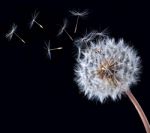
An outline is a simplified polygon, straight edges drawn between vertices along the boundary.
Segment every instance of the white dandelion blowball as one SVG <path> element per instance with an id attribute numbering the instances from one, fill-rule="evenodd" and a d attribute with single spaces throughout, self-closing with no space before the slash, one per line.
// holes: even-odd
<path id="1" fill-rule="evenodd" d="M 99 99 L 102 103 L 106 98 L 110 97 L 114 100 L 118 98 L 116 97 L 121 97 L 122 94 L 129 90 L 130 86 L 134 84 L 136 84 L 139 79 L 140 63 L 140 58 L 137 54 L 137 53 L 133 48 L 128 46 L 124 41 L 123 39 L 120 39 L 116 42 L 114 38 L 111 38 L 102 34 L 103 33 L 94 32 L 92 32 L 82 38 L 75 41 L 75 45 L 77 46 L 78 50 L 77 59 L 77 63 L 75 67 L 75 73 L 76 77 L 75 80 L 77 83 L 80 89 L 89 99 L 94 98 Z"/>

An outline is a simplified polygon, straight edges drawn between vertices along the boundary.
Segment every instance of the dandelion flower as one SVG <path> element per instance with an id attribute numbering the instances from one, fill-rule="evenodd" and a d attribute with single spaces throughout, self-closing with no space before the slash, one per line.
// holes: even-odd
<path id="1" fill-rule="evenodd" d="M 34 23 L 38 25 L 39 27 L 43 29 L 43 27 L 40 23 L 39 24 L 36 20 L 39 14 L 40 13 L 35 11 L 32 17 L 32 19 L 30 23 L 30 29 L 31 29 Z"/>
<path id="2" fill-rule="evenodd" d="M 96 39 L 97 33 L 93 33 L 88 34 L 86 39 L 90 40 L 87 42 L 89 48 L 82 50 L 77 60 L 78 64 L 76 71 L 77 78 L 77 82 L 79 85 L 82 91 L 84 91 L 86 95 L 88 95 L 89 98 L 93 97 L 97 98 L 102 102 L 108 97 L 115 99 L 122 94 L 127 91 L 130 86 L 137 83 L 139 76 L 140 63 L 140 59 L 137 55 L 137 54 L 134 50 L 134 49 L 127 46 L 123 39 L 121 39 L 117 42 L 112 38 L 107 37 L 103 39 Z M 81 48 L 79 45 L 83 45 L 82 44 L 78 44 L 78 49 L 82 49 Z M 80 43 L 79 40 L 78 43 Z"/>
<path id="3" fill-rule="evenodd" d="M 115 41 L 115 39 L 108 36 L 106 36 L 102 38 L 100 34 L 96 32 L 92 32 L 83 38 L 85 39 L 88 46 L 83 49 L 82 47 L 85 43 L 80 39 L 75 41 L 75 43 L 78 48 L 77 64 L 76 67 L 75 72 L 76 76 L 75 80 L 79 86 L 80 90 L 81 91 L 90 99 L 97 99 L 102 103 L 109 97 L 115 100 L 119 97 L 120 99 L 122 94 L 126 94 L 134 105 L 138 112 L 142 120 L 144 125 L 147 132 L 148 133 L 150 133 L 150 130 L 148 121 L 142 109 L 133 95 L 130 90 L 130 87 L 138 82 L 141 65 L 140 62 L 140 58 L 137 54 L 137 53 L 133 48 L 128 46 L 126 42 L 122 39 Z"/>
<path id="4" fill-rule="evenodd" d="M 77 16 L 76 22 L 75 26 L 74 33 L 76 33 L 78 25 L 78 22 L 80 17 L 84 17 L 84 16 L 88 15 L 88 11 L 86 10 L 81 12 L 75 11 L 69 11 L 73 16 Z"/>
<path id="5" fill-rule="evenodd" d="M 7 40 L 11 40 L 13 36 L 14 35 L 24 43 L 26 42 L 16 33 L 17 27 L 17 25 L 13 24 L 10 30 L 6 35 L 5 37 L 9 39 Z"/>

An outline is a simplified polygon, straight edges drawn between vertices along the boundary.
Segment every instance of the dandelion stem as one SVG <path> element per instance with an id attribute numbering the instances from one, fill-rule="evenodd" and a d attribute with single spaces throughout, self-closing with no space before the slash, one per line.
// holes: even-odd
<path id="1" fill-rule="evenodd" d="M 71 41 L 73 41 L 73 39 L 69 33 L 64 29 L 64 32 L 67 34 Z"/>
<path id="2" fill-rule="evenodd" d="M 76 25 L 75 26 L 74 33 L 76 33 L 78 25 L 79 17 L 80 16 L 77 16 Z"/>
<path id="3" fill-rule="evenodd" d="M 39 27 L 43 29 L 43 26 L 36 21 L 34 19 L 34 21 Z"/>
<path id="4" fill-rule="evenodd" d="M 26 42 L 19 36 L 19 35 L 14 32 L 14 35 L 18 38 L 24 43 Z"/>
<path id="5" fill-rule="evenodd" d="M 150 133 L 150 125 L 144 112 L 140 105 L 134 96 L 131 91 L 127 91 L 126 93 L 129 98 L 133 104 L 137 111 L 144 125 L 146 132 L 146 133 Z"/>

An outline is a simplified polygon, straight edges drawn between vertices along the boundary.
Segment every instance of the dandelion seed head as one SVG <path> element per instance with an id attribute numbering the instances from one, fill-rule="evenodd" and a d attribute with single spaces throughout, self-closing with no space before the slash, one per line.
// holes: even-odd
<path id="1" fill-rule="evenodd" d="M 81 11 L 83 12 L 72 10 L 74 11 L 69 11 L 72 15 L 77 16 L 83 17 L 88 15 L 88 10 Z"/>
<path id="2" fill-rule="evenodd" d="M 129 89 L 131 85 L 136 84 L 139 79 L 140 65 L 140 58 L 132 47 L 130 47 L 125 43 L 123 39 L 118 39 L 120 40 L 116 42 L 114 38 L 107 37 L 103 38 L 97 37 L 97 34 L 101 34 L 96 32 L 97 33 L 93 32 L 87 35 L 86 38 L 88 41 L 88 48 L 82 49 L 82 45 L 84 45 L 82 41 L 76 41 L 78 50 L 77 61 L 77 63 L 75 69 L 75 74 L 76 76 L 75 80 L 77 83 L 81 91 L 91 99 L 95 98 L 102 102 L 109 97 L 110 97 L 114 100 L 121 96 L 123 94 Z"/>
<path id="3" fill-rule="evenodd" d="M 13 35 L 15 32 L 17 28 L 17 25 L 15 24 L 13 24 L 10 30 L 6 35 L 6 38 L 8 38 L 8 40 L 11 40 L 13 36 Z"/>

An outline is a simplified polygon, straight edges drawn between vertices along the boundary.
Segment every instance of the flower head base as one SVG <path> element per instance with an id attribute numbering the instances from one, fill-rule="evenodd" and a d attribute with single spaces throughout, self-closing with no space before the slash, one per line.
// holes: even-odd
<path id="1" fill-rule="evenodd" d="M 139 76 L 140 64 L 140 59 L 137 55 L 133 48 L 129 47 L 121 38 L 117 43 L 114 39 L 107 36 L 103 37 L 101 33 L 93 32 L 84 37 L 85 38 L 87 39 L 86 44 L 85 46 L 85 42 L 80 39 L 76 41 L 76 44 L 78 48 L 78 53 L 76 69 L 75 68 L 76 79 L 75 79 L 79 86 L 81 91 L 83 91 L 88 97 L 89 98 L 96 98 L 102 102 L 108 97 L 110 97 L 115 100 L 118 96 L 120 97 L 123 93 L 127 91 L 132 84 L 136 84 L 138 80 Z"/>
<path id="2" fill-rule="evenodd" d="M 118 65 L 117 62 L 116 63 L 113 59 L 111 60 L 103 60 L 105 61 L 101 63 L 101 67 L 97 70 L 99 72 L 96 74 L 99 74 L 100 78 L 109 82 L 109 84 L 115 87 L 117 86 L 119 82 L 117 78 L 116 77 L 115 72 L 117 72 L 117 70 L 116 66 Z"/>

